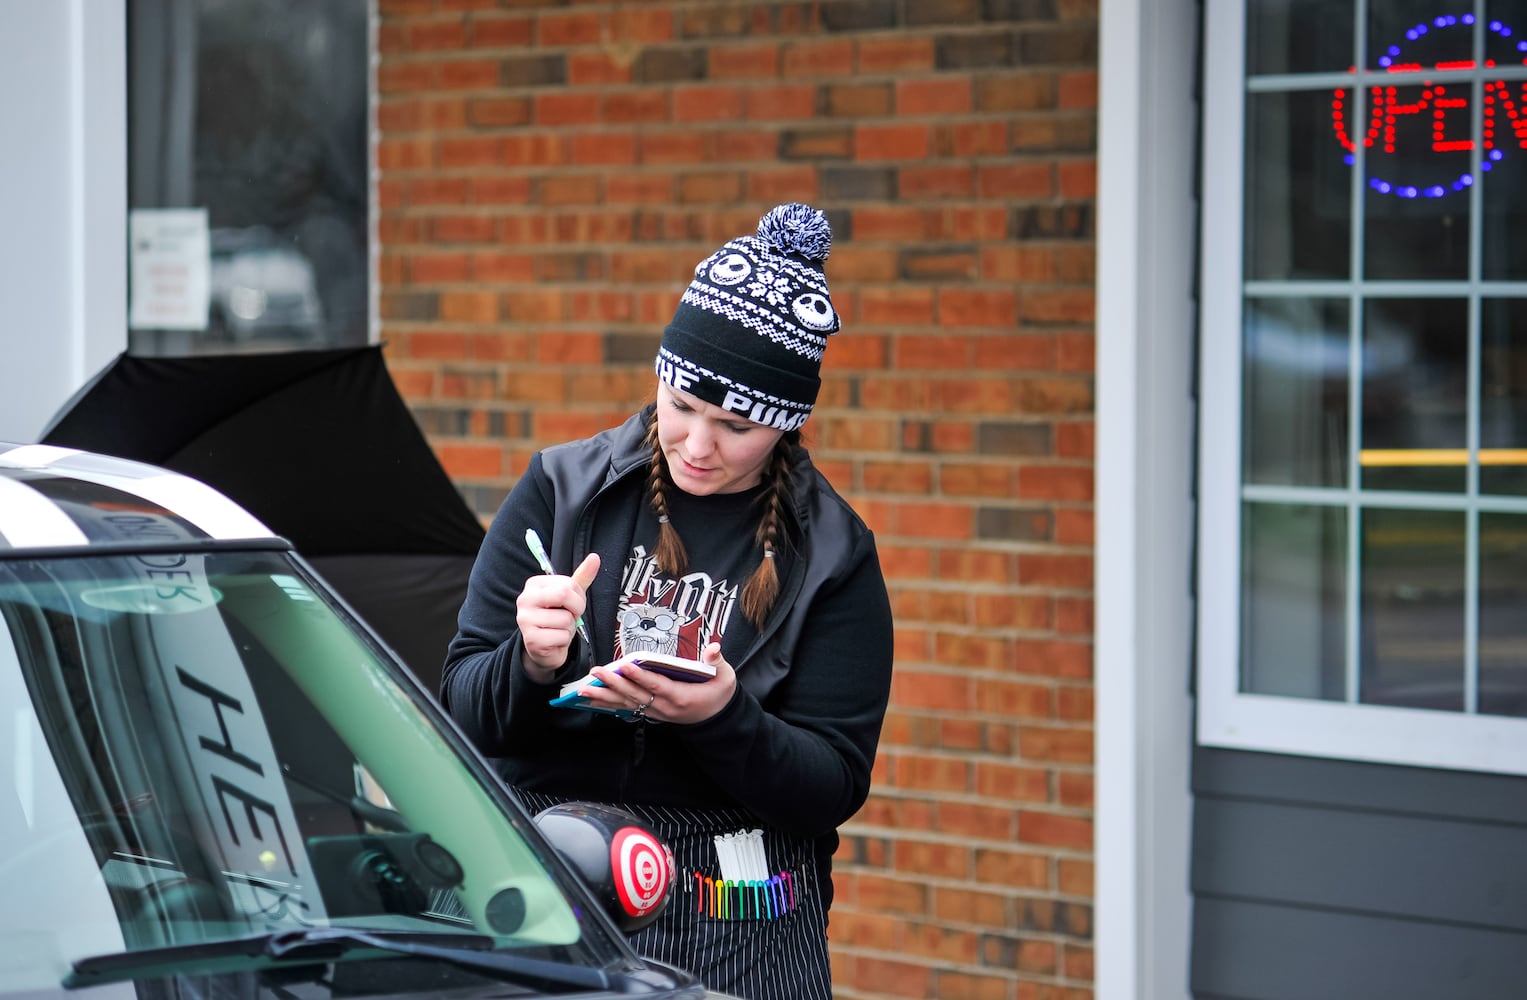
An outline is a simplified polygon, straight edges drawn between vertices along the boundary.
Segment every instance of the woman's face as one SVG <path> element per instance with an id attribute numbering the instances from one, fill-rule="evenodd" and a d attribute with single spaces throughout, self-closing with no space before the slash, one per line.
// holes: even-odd
<path id="1" fill-rule="evenodd" d="M 757 485 L 783 432 L 754 423 L 660 382 L 657 397 L 658 440 L 674 483 L 687 493 L 698 496 L 738 492 Z"/>

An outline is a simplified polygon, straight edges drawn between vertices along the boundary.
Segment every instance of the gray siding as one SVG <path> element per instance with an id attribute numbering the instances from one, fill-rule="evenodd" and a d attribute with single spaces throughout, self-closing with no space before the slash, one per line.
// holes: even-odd
<path id="1" fill-rule="evenodd" d="M 1527 779 L 1200 748 L 1195 749 L 1192 881 L 1194 900 L 1191 987 L 1199 999 L 1303 1000 L 1527 998 Z"/>

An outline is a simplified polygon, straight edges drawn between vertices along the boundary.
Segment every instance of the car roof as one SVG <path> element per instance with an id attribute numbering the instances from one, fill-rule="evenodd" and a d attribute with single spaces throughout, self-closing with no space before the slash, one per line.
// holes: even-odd
<path id="1" fill-rule="evenodd" d="M 224 542 L 265 541 L 290 546 L 244 508 L 202 481 L 160 467 L 86 451 L 39 444 L 0 443 L 0 557 L 39 550 L 91 550 L 194 545 L 198 547 Z"/>

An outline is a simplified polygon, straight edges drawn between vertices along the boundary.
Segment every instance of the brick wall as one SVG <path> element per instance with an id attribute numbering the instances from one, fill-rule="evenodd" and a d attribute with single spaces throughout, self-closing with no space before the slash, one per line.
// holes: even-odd
<path id="1" fill-rule="evenodd" d="M 897 617 L 897 669 L 871 800 L 844 832 L 830 934 L 840 997 L 1077 998 L 1092 996 L 1092 841 L 1093 239 L 1096 133 L 1097 0 L 650 0 L 626 3 L 537 0 L 379 0 L 378 122 L 380 305 L 389 366 L 442 460 L 474 507 L 488 517 L 536 448 L 618 423 L 650 393 L 655 344 L 695 263 L 780 201 L 801 199 L 828 211 L 836 234 L 827 273 L 845 328 L 828 346 L 823 396 L 806 432 L 817 461 L 876 531 Z"/>

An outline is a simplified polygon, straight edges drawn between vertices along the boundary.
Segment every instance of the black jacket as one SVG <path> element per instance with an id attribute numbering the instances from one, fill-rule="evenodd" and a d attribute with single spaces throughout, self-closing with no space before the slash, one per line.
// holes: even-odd
<path id="1" fill-rule="evenodd" d="M 696 725 L 632 724 L 594 713 L 548 707 L 559 685 L 612 658 L 610 626 L 652 455 L 642 438 L 654 410 L 650 405 L 618 428 L 539 452 L 496 515 L 479 555 L 443 670 L 441 699 L 454 718 L 513 786 L 582 799 L 707 808 L 741 808 L 783 832 L 816 839 L 819 859 L 836 847 L 836 828 L 864 804 L 889 693 L 893 646 L 891 611 L 871 531 L 801 452 L 796 474 L 792 555 L 784 561 L 782 592 L 769 619 L 745 654 L 727 653 L 740 682 L 731 703 L 714 717 Z M 528 526 L 540 532 L 556 569 L 568 574 L 590 550 L 601 553 L 601 572 L 590 588 L 585 616 L 596 649 L 592 654 L 578 642 L 552 685 L 533 684 L 522 668 L 515 602 L 523 580 L 541 572 L 524 543 Z"/>

